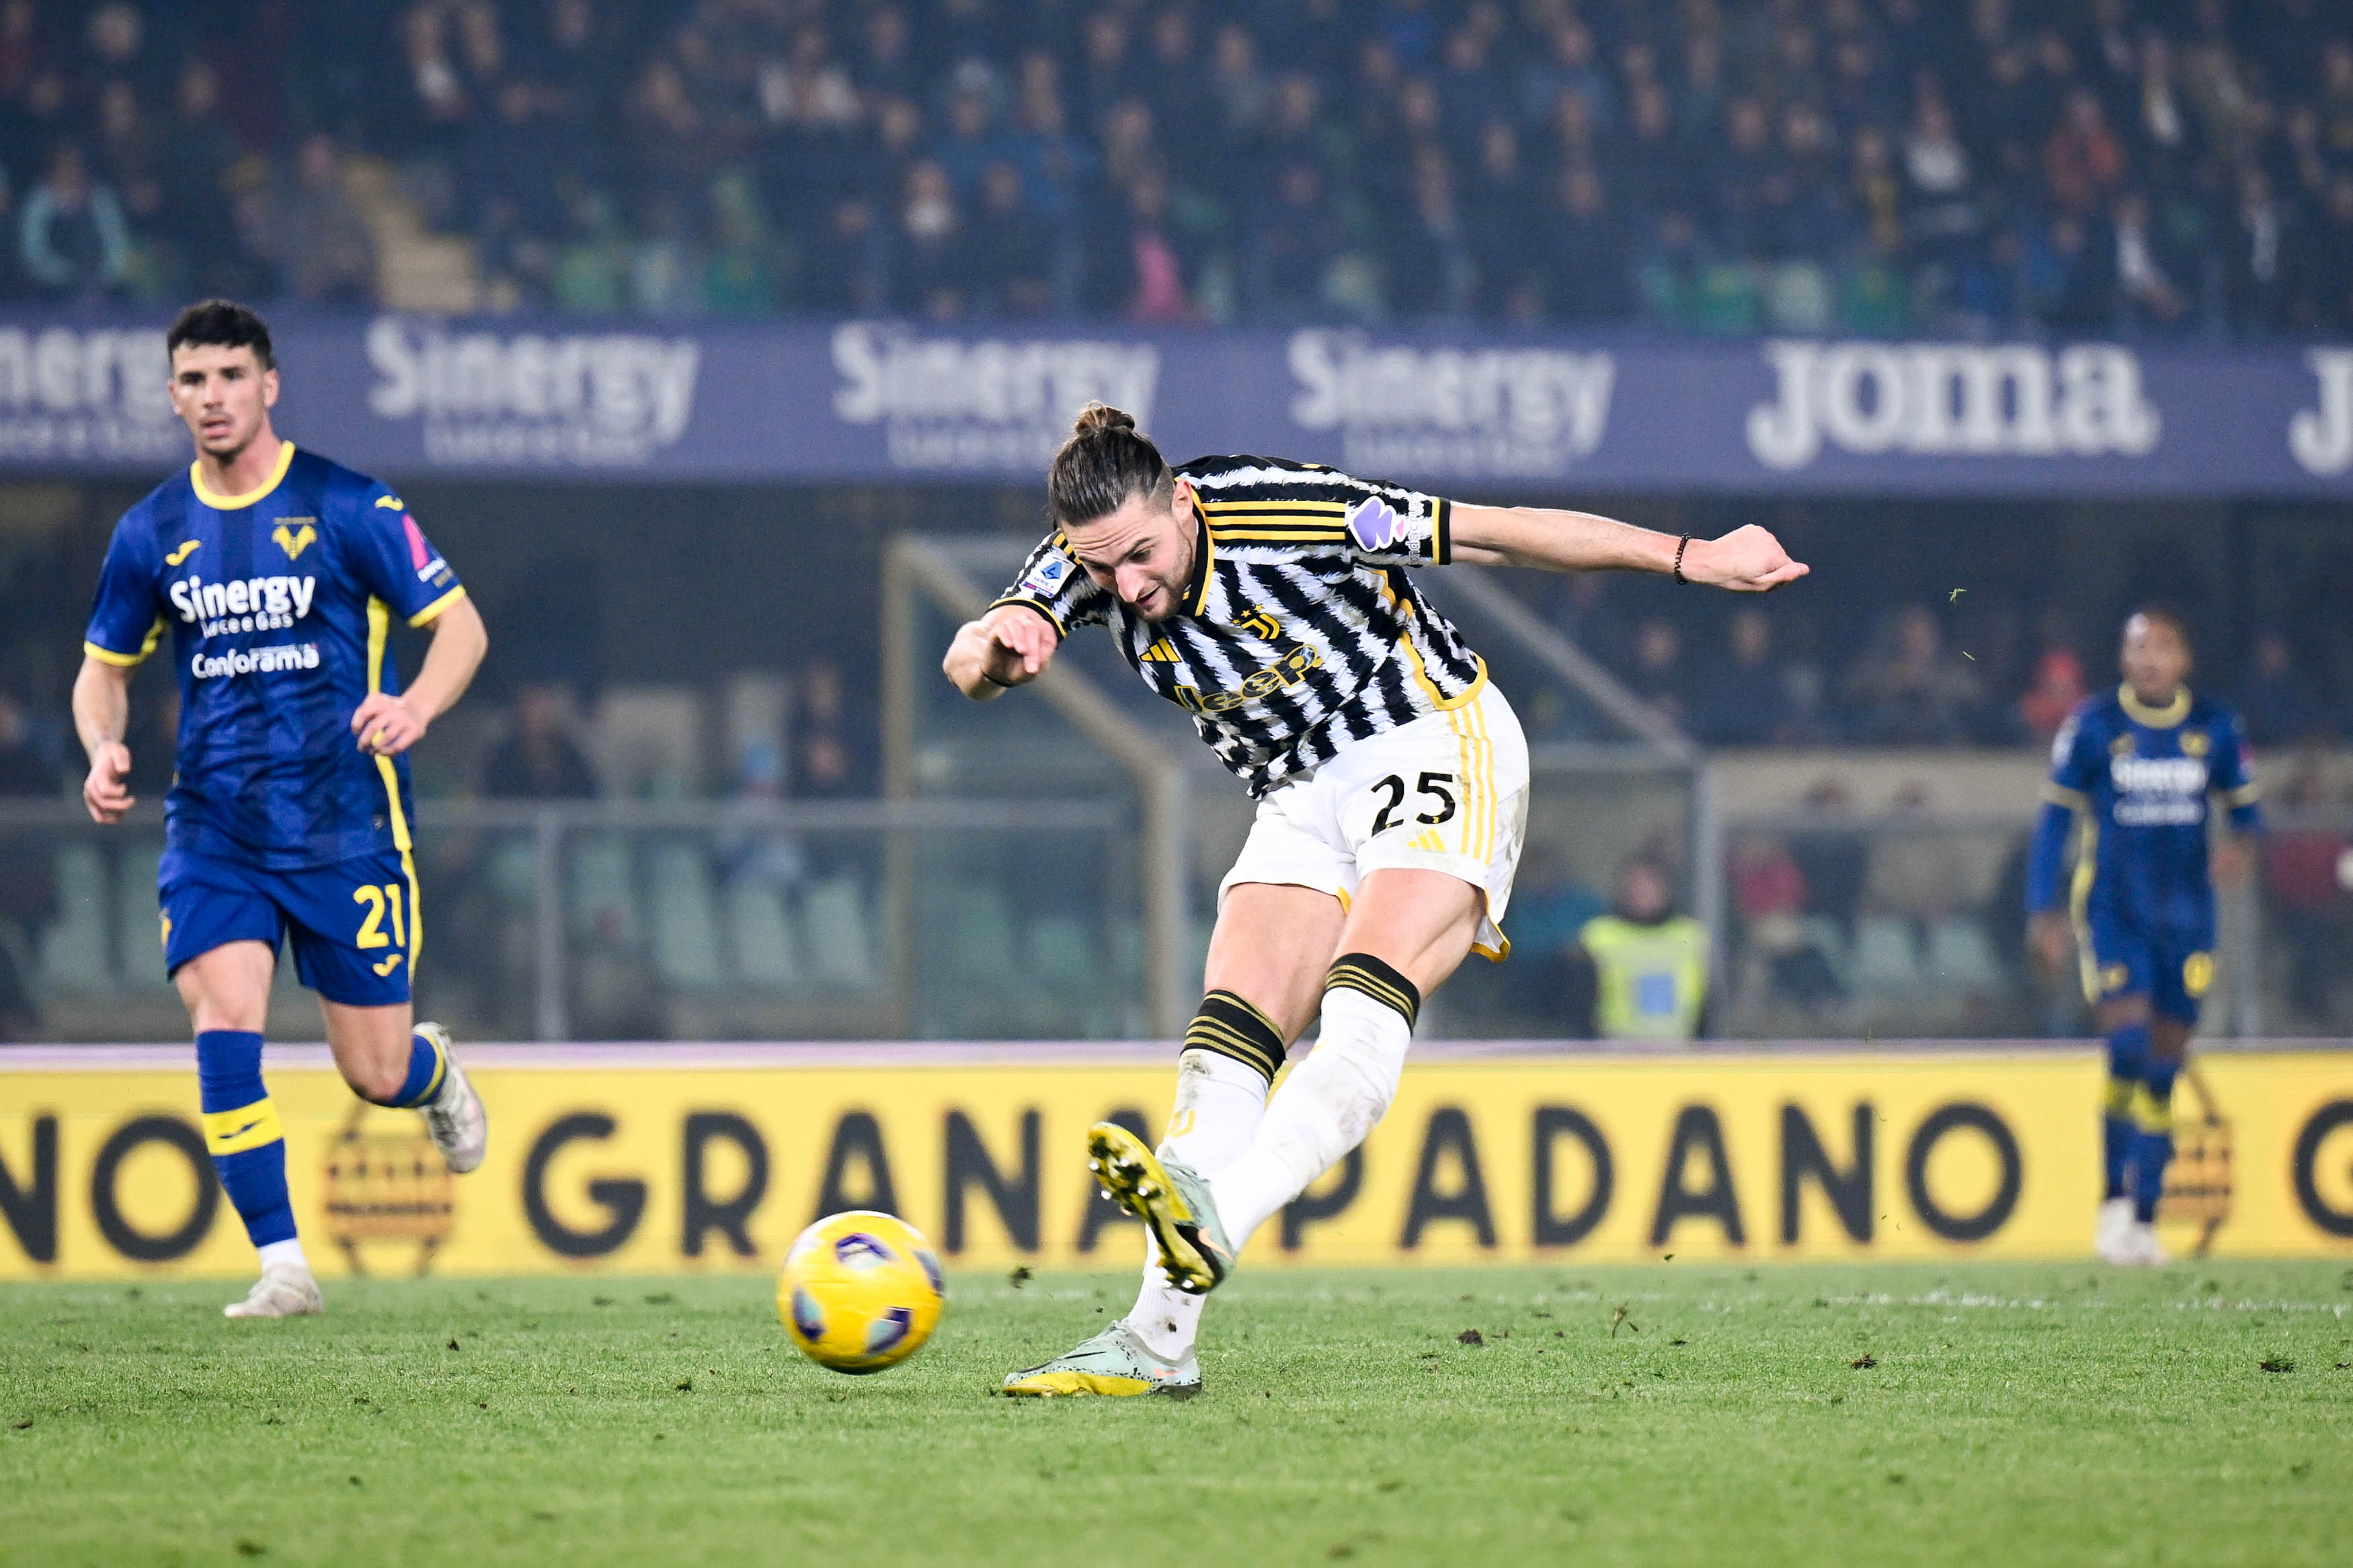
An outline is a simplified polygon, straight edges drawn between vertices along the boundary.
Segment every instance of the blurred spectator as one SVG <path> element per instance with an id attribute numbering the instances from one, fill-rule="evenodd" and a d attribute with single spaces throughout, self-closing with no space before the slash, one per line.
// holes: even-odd
<path id="1" fill-rule="evenodd" d="M 967 303 L 968 254 L 962 243 L 962 226 L 949 176 L 939 163 L 924 159 L 909 169 L 899 211 L 893 268 L 892 303 L 897 310 L 944 321 L 964 315 Z"/>
<path id="2" fill-rule="evenodd" d="M 251 177 L 236 142 L 264 168 L 287 159 L 281 126 L 350 141 L 398 171 L 375 222 L 463 234 L 475 246 L 485 303 L 565 309 L 1027 310 L 1040 276 L 1050 303 L 1151 320 L 1566 320 L 1639 316 L 1699 331 L 2353 331 L 2353 46 L 2314 0 L 2225 9 L 2220 0 L 1077 8 L 1048 0 L 418 0 L 387 6 L 310 7 L 281 71 L 269 51 L 181 52 L 210 37 L 187 8 L 0 0 L 0 205 L 35 254 L 0 286 L 58 300 L 172 294 L 202 287 L 360 301 L 374 280 L 341 206 L 297 174 L 275 185 Z M 1008 162 L 1035 228 L 1018 239 L 1025 304 L 999 281 L 934 277 L 939 237 L 902 232 L 912 169 L 927 159 L 943 171 L 962 250 L 1016 239 L 987 172 Z M 713 178 L 748 170 L 757 202 L 717 205 Z M 41 179 L 58 143 L 79 143 L 79 181 Z"/>
<path id="3" fill-rule="evenodd" d="M 1705 929 L 1693 918 L 1674 912 L 1672 885 L 1662 865 L 1639 857 L 1628 862 L 1619 872 L 1610 912 L 1588 921 L 1580 932 L 1579 942 L 1597 974 L 1593 1034 L 1599 1038 L 1663 1042 L 1692 1040 L 1698 1034 L 1707 989 L 1708 940 Z"/>
<path id="4" fill-rule="evenodd" d="M 1764 610 L 1746 605 L 1733 614 L 1729 626 L 1729 659 L 1711 664 L 1690 727 L 1697 738 L 1709 744 L 1725 746 L 1760 746 L 1788 740 L 1791 713 L 1786 680 L 1771 658 L 1771 624 Z"/>
<path id="5" fill-rule="evenodd" d="M 1196 312 L 1187 287 L 1188 269 L 1168 220 L 1168 188 L 1165 176 L 1155 168 L 1139 172 L 1128 188 L 1125 212 L 1114 221 L 1100 247 L 1093 274 L 1095 303 L 1139 322 L 1164 323 L 1192 320 Z"/>
<path id="6" fill-rule="evenodd" d="M 1455 195 L 1453 179 L 1444 153 L 1435 146 L 1425 146 L 1415 156 L 1411 208 L 1394 225 L 1387 270 L 1388 305 L 1400 313 L 1420 317 L 1455 315 L 1467 310 L 1472 300 L 1476 279 L 1472 252 Z"/>
<path id="7" fill-rule="evenodd" d="M 2126 153 L 2108 122 L 2097 94 L 2088 88 L 2078 88 L 2069 96 L 2064 115 L 2044 148 L 2044 170 L 2049 195 L 2059 210 L 2081 217 L 2104 209 L 2120 186 L 2126 173 Z"/>
<path id="8" fill-rule="evenodd" d="M 290 189 L 281 199 L 274 258 L 289 287 L 305 302 L 322 304 L 365 304 L 375 298 L 376 263 L 374 237 L 344 187 L 339 151 L 332 137 L 314 133 L 301 143 Z"/>
<path id="9" fill-rule="evenodd" d="M 63 142 L 51 154 L 45 177 L 26 195 L 19 221 L 18 262 L 26 277 L 43 293 L 60 300 L 94 301 L 121 291 L 131 266 L 131 237 L 120 202 L 111 188 L 93 183 L 81 148 L 72 142 Z"/>
<path id="10" fill-rule="evenodd" d="M 1807 890 L 1802 871 L 1785 842 L 1770 835 L 1744 835 L 1733 844 L 1728 879 L 1746 963 L 1768 984 L 1773 993 L 1802 1006 L 1814 1007 L 1840 999 L 1843 993 L 1833 966 L 1804 923 Z"/>
<path id="11" fill-rule="evenodd" d="M 2048 747 L 2067 718 L 2088 692 L 2081 660 L 2072 647 L 2059 645 L 2047 647 L 2036 660 L 2030 684 L 2019 701 L 2019 716 L 2027 735 L 2037 747 Z"/>
<path id="12" fill-rule="evenodd" d="M 2250 655 L 2248 670 L 2235 703 L 2250 741 L 2260 747 L 2289 746 L 2308 737 L 2321 718 L 2296 666 L 2289 638 L 2276 628 L 2259 632 Z"/>
<path id="13" fill-rule="evenodd" d="M 815 658 L 804 666 L 796 689 L 793 720 L 791 789 L 798 795 L 827 798 L 869 795 L 874 791 L 871 746 L 851 710 L 840 668 L 829 659 Z"/>
<path id="14" fill-rule="evenodd" d="M 1045 313 L 1052 305 L 1051 260 L 1049 234 L 1024 204 L 1020 169 L 1001 159 L 990 164 L 982 176 L 979 209 L 971 236 L 973 290 L 977 307 L 994 315 L 1033 316 Z"/>
<path id="15" fill-rule="evenodd" d="M 2296 820 L 2326 805 L 2317 755 L 2301 758 L 2279 792 L 2276 802 L 2285 821 L 2275 823 L 2265 835 L 2262 848 L 2263 885 L 2268 896 L 2271 918 L 2288 953 L 2288 995 L 2292 1005 L 2313 1030 L 2334 1030 L 2333 989 L 2353 958 L 2353 840 L 2341 830 Z"/>
<path id="16" fill-rule="evenodd" d="M 2189 310 L 2185 266 L 2153 219 L 2147 200 L 2137 193 L 2127 193 L 2117 199 L 2114 218 L 2116 269 L 2118 290 L 2127 319 L 2154 327 L 2169 327 L 2182 321 Z"/>
<path id="17" fill-rule="evenodd" d="M 18 957 L 31 958 L 37 952 L 41 930 L 58 912 L 49 843 L 40 836 L 17 832 L 0 834 L 0 1040 L 14 1041 L 32 1037 L 39 1026 L 39 1007 L 23 981 Z M 58 797 L 64 784 L 53 761 L 40 754 L 22 706 L 13 695 L 0 693 L 0 796 Z"/>
<path id="18" fill-rule="evenodd" d="M 1587 922 L 1607 911 L 1608 903 L 1576 879 L 1557 848 L 1542 842 L 1530 845 L 1519 870 L 1510 911 L 1512 954 L 1504 974 L 1515 1011 L 1572 1036 L 1589 1036 L 1594 1004 L 1594 970 L 1578 943 Z"/>
<path id="19" fill-rule="evenodd" d="M 1980 683 L 1965 660 L 1945 649 L 1941 626 L 1933 609 L 1916 604 L 1900 611 L 1882 646 L 1862 658 L 1848 678 L 1844 694 L 1856 739 L 1881 744 L 1954 744 L 1969 738 L 1981 693 Z"/>
<path id="20" fill-rule="evenodd" d="M 596 773 L 586 754 L 572 737 L 568 697 L 560 687 L 530 684 L 515 693 L 512 726 L 485 762 L 481 790 L 488 798 L 541 800 L 593 798 L 597 793 Z"/>
<path id="21" fill-rule="evenodd" d="M 1536 236 L 1550 264 L 1549 314 L 1556 320 L 1583 323 L 1621 319 L 1627 312 L 1631 291 L 1624 262 L 1624 242 L 1614 216 L 1609 210 L 1600 175 L 1591 165 L 1580 163 L 1564 168 L 1556 183 L 1552 200 L 1541 210 Z"/>
<path id="22" fill-rule="evenodd" d="M 1250 295 L 1261 313 L 1278 321 L 1322 314 L 1335 268 L 1346 251 L 1346 236 L 1326 199 L 1323 174 L 1311 163 L 1293 163 L 1279 172 L 1271 197 L 1257 214 Z"/>
<path id="23" fill-rule="evenodd" d="M 1625 679 L 1633 692 L 1670 722 L 1681 723 L 1690 706 L 1690 677 L 1683 662 L 1682 634 L 1673 620 L 1654 616 L 1641 623 L 1635 635 L 1632 662 Z"/>

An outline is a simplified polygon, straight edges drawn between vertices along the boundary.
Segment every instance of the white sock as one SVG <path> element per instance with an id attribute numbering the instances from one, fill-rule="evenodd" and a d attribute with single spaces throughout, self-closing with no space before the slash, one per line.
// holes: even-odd
<path id="1" fill-rule="evenodd" d="M 1411 1040 L 1411 1026 L 1398 1008 L 1350 986 L 1335 985 L 1324 994 L 1319 1042 L 1273 1098 L 1250 1147 L 1209 1179 L 1210 1193 L 1229 1239 L 1239 1253 L 1258 1227 L 1359 1144 L 1378 1122 L 1394 1096 Z"/>
<path id="2" fill-rule="evenodd" d="M 1207 1175 L 1223 1168 L 1250 1143 L 1265 1113 L 1269 1082 L 1255 1068 L 1213 1051 L 1188 1048 L 1180 1054 L 1178 1084 L 1168 1131 L 1159 1149 L 1164 1156 L 1178 1159 Z M 1180 1291 L 1168 1284 L 1155 1245 L 1147 1237 L 1146 1256 L 1139 1294 L 1125 1321 L 1152 1352 L 1171 1363 L 1180 1361 L 1192 1351 L 1206 1298 Z"/>
<path id="3" fill-rule="evenodd" d="M 299 1238 L 290 1238 L 285 1240 L 261 1245 L 259 1249 L 260 1264 L 265 1272 L 273 1267 L 288 1265 L 308 1270 L 307 1258 Z"/>

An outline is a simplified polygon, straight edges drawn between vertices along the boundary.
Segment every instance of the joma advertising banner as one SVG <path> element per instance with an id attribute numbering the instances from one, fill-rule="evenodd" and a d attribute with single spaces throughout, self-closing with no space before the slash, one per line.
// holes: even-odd
<path id="1" fill-rule="evenodd" d="M 1694 340 L 1618 333 L 1575 336 L 1446 332 L 1138 331 L 1121 323 L 1008 323 L 955 329 L 872 319 L 712 325 L 290 311 L 273 324 L 286 382 L 280 429 L 346 464 L 399 481 L 442 474 L 619 480 L 1039 479 L 1078 409 L 1094 397 L 1130 410 L 1172 455 L 1266 452 L 1481 496 L 1562 491 L 2353 497 L 2353 345 L 1812 339 Z M 0 472 L 161 474 L 187 454 L 164 397 L 164 317 L 19 312 L 0 315 Z"/>
<path id="2" fill-rule="evenodd" d="M 1258 1235 L 1250 1267 L 1543 1259 L 2063 1258 L 2087 1255 L 2097 1184 L 2098 1068 L 2089 1053 L 1940 1052 L 1916 1055 L 1455 1059 L 1409 1068 L 1398 1100 L 1367 1144 Z M 450 1178 L 412 1115 L 359 1107 L 330 1070 L 275 1068 L 270 1085 L 287 1131 L 293 1198 L 312 1259 L 329 1272 L 474 1274 L 767 1269 L 810 1219 L 844 1207 L 887 1207 L 923 1227 L 954 1265 L 1125 1268 L 1137 1262 L 1141 1232 L 1095 1194 L 1082 1149 L 1085 1125 L 1108 1116 L 1156 1134 L 1172 1074 L 1144 1066 L 670 1067 L 656 1049 L 628 1066 L 484 1066 L 474 1076 L 493 1117 L 491 1157 L 476 1173 Z M 248 1273 L 252 1254 L 205 1160 L 191 1071 L 0 1071 L 0 1278 L 80 1279 Z M 2189 1113 L 2163 1213 L 2168 1242 L 2183 1254 L 2353 1257 L 2353 1052 L 2212 1056 L 2203 1066 L 2221 1119 Z"/>

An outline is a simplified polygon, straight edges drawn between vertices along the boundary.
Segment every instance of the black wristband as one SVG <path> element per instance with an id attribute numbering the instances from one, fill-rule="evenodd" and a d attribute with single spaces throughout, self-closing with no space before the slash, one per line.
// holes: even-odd
<path id="1" fill-rule="evenodd" d="M 982 670 L 984 679 L 1002 689 L 1013 689 L 1017 683 L 1009 682 L 998 679 L 986 670 Z"/>
<path id="2" fill-rule="evenodd" d="M 1688 585 L 1688 581 L 1683 571 L 1683 560 L 1692 536 L 1687 533 L 1680 536 L 1672 571 L 1673 581 L 1679 585 Z"/>

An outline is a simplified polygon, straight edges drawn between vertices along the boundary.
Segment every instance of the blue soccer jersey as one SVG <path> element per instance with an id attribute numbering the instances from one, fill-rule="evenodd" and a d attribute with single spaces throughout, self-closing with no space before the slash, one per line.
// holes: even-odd
<path id="1" fill-rule="evenodd" d="M 2082 703 L 2055 738 L 2044 822 L 2036 836 L 2029 867 L 2029 906 L 2037 911 L 2059 905 L 2067 814 L 2084 818 L 2084 832 L 2066 900 L 2083 934 L 2088 992 L 2095 997 L 2153 991 L 2170 1016 L 2191 1016 L 2211 975 L 2215 919 L 2209 843 L 2210 797 L 2221 797 L 2238 831 L 2254 830 L 2258 789 L 2238 722 L 2230 712 L 2183 689 L 2163 709 L 2142 704 L 2127 687 Z"/>
<path id="2" fill-rule="evenodd" d="M 140 663 L 169 630 L 182 700 L 175 779 L 167 797 L 167 840 L 174 849 L 269 870 L 291 871 L 410 847 L 408 760 L 374 756 L 358 749 L 349 721 L 367 693 L 397 689 L 385 646 L 393 618 L 422 626 L 465 591 L 390 488 L 286 443 L 271 480 L 247 495 L 220 496 L 206 489 L 194 464 L 136 504 L 117 524 L 101 572 L 84 649 L 90 657 L 122 667 Z"/>

